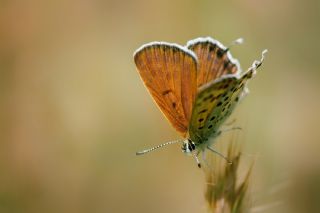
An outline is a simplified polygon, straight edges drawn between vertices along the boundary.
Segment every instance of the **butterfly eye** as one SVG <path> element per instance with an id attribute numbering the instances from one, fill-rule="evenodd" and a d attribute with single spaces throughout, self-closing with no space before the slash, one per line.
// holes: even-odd
<path id="1" fill-rule="evenodd" d="M 187 151 L 187 147 L 186 143 L 183 143 L 181 148 L 184 153 L 188 152 Z"/>
<path id="2" fill-rule="evenodd" d="M 184 141 L 181 148 L 184 153 L 190 153 L 195 150 L 195 147 L 196 149 L 195 143 L 188 139 L 187 141 Z"/>

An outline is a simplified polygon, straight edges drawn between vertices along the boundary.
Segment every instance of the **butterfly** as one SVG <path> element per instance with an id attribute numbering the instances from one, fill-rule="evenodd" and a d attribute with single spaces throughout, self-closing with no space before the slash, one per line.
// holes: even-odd
<path id="1" fill-rule="evenodd" d="M 183 152 L 194 156 L 199 167 L 201 167 L 198 154 L 208 149 L 224 157 L 224 156 L 210 147 L 212 140 L 218 137 L 221 133 L 220 127 L 230 115 L 237 105 L 248 92 L 247 85 L 248 80 L 256 74 L 256 70 L 260 67 L 265 57 L 267 50 L 263 50 L 261 59 L 253 62 L 252 66 L 247 71 L 242 72 L 238 61 L 231 56 L 230 50 L 218 41 L 210 37 L 191 40 L 184 46 L 173 43 L 161 42 L 153 42 L 143 45 L 134 52 L 134 60 L 138 71 L 147 89 L 162 112 L 176 130 L 184 138 L 181 140 L 171 141 L 146 150 L 135 153 L 138 155 L 144 154 L 159 148 L 170 144 L 182 142 L 182 150 Z M 241 43 L 242 39 L 238 39 L 234 43 Z"/>

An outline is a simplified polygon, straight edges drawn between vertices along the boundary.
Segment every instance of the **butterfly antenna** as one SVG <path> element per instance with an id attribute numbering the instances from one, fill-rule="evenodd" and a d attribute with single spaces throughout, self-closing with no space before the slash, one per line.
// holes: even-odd
<path id="1" fill-rule="evenodd" d="M 225 156 L 219 152 L 215 150 L 211 147 L 209 146 L 207 146 L 208 149 L 218 155 L 224 159 L 230 164 L 232 164 L 232 161 L 231 161 Z"/>
<path id="2" fill-rule="evenodd" d="M 163 144 L 161 144 L 157 146 L 144 150 L 136 152 L 136 155 L 142 155 L 150 152 L 155 150 L 159 148 L 161 148 L 168 145 L 177 143 L 182 142 L 184 141 L 180 139 L 181 140 L 178 140 L 167 142 Z"/>
<path id="3" fill-rule="evenodd" d="M 197 153 L 194 152 L 193 155 L 197 163 L 197 165 L 200 169 L 201 168 L 201 164 L 198 157 L 197 158 Z"/>

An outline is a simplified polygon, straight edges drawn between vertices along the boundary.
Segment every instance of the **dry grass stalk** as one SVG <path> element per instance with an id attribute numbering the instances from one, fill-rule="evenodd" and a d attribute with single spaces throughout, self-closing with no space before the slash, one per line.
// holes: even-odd
<path id="1" fill-rule="evenodd" d="M 248 200 L 247 195 L 247 191 L 252 167 L 248 170 L 243 180 L 242 181 L 238 171 L 241 155 L 240 148 L 231 143 L 228 148 L 228 153 L 227 157 L 233 162 L 230 164 L 223 159 L 215 155 L 210 161 L 208 166 L 205 170 L 207 183 L 207 187 L 205 197 L 209 206 L 210 212 L 217 213 L 245 213 L 249 212 Z"/>

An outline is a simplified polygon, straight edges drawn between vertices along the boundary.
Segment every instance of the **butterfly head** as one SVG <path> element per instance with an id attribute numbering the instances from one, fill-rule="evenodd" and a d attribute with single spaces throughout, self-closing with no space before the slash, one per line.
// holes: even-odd
<path id="1" fill-rule="evenodd" d="M 184 141 L 183 142 L 181 150 L 182 148 L 182 152 L 187 153 L 185 154 L 190 154 L 196 149 L 196 145 L 195 144 L 192 140 L 188 139 L 187 139 Z"/>

